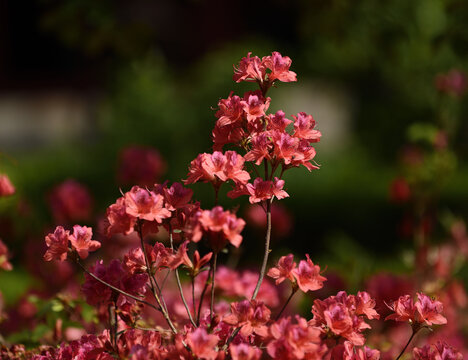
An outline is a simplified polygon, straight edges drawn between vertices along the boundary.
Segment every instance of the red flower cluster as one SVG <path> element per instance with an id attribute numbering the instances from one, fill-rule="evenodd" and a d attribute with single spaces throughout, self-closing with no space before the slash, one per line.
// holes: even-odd
<path id="1" fill-rule="evenodd" d="M 99 241 L 92 240 L 92 229 L 85 226 L 75 225 L 73 228 L 73 234 L 70 234 L 70 231 L 66 230 L 61 226 L 58 226 L 53 233 L 48 234 L 45 239 L 48 248 L 44 256 L 45 261 L 57 260 L 64 261 L 67 257 L 68 251 L 76 251 L 80 258 L 84 259 L 88 257 L 90 251 L 95 251 L 100 248 L 101 245 Z M 70 250 L 69 243 L 72 245 Z"/>
<path id="2" fill-rule="evenodd" d="M 91 216 L 93 204 L 91 196 L 87 188 L 82 184 L 73 179 L 69 179 L 58 185 L 51 191 L 49 198 L 49 202 L 55 221 L 59 223 L 70 223 L 81 221 L 89 220 Z"/>
<path id="3" fill-rule="evenodd" d="M 194 160 L 190 163 L 188 178 L 184 182 L 187 184 L 191 184 L 199 181 L 210 182 L 217 184 L 230 180 L 234 181 L 236 183 L 244 184 L 248 182 L 250 176 L 247 171 L 243 170 L 244 164 L 244 160 L 242 156 L 233 151 L 227 151 L 224 155 L 221 151 L 216 151 L 212 154 L 202 153 Z"/>
<path id="4" fill-rule="evenodd" d="M 15 192 L 15 188 L 11 182 L 8 176 L 4 174 L 0 174 L 0 197 L 6 197 L 14 194 Z"/>
<path id="5" fill-rule="evenodd" d="M 413 358 L 416 360 L 463 360 L 463 355 L 459 352 L 445 343 L 441 342 L 437 342 L 434 346 L 426 345 L 421 348 L 413 348 Z"/>
<path id="6" fill-rule="evenodd" d="M 218 252 L 225 247 L 228 242 L 234 246 L 239 247 L 242 241 L 242 236 L 240 235 L 245 225 L 245 221 L 242 219 L 237 217 L 229 211 L 224 211 L 222 207 L 217 206 L 210 210 L 199 211 L 194 218 L 194 223 L 191 235 L 191 240 L 198 243 L 205 236 L 208 240 L 211 248 L 216 252 Z"/>
<path id="7" fill-rule="evenodd" d="M 112 260 L 106 268 L 102 260 L 97 262 L 91 269 L 90 272 L 100 279 L 120 290 L 122 290 L 132 295 L 145 295 L 148 278 L 147 274 L 133 274 L 118 260 Z M 82 287 L 82 291 L 85 296 L 88 303 L 94 305 L 105 304 L 110 301 L 115 301 L 119 307 L 127 303 L 133 304 L 135 300 L 129 297 L 127 297 L 105 285 L 94 277 L 89 274 L 85 274 L 85 282 Z"/>
<path id="8" fill-rule="evenodd" d="M 375 310 L 375 301 L 365 292 L 358 292 L 357 296 L 351 295 L 347 295 L 345 291 L 340 291 L 336 296 L 332 296 L 324 300 L 315 300 L 312 308 L 313 318 L 310 323 L 319 327 L 325 334 L 329 332 L 350 341 L 353 345 L 362 346 L 366 342 L 362 331 L 370 328 L 370 325 L 364 321 L 364 316 L 368 319 L 378 319 L 379 316 Z"/>
<path id="9" fill-rule="evenodd" d="M 171 187 L 167 187 L 166 183 L 162 185 L 156 184 L 152 190 L 150 190 L 135 186 L 121 198 L 117 199 L 116 203 L 108 207 L 105 232 L 108 236 L 115 234 L 122 234 L 127 235 L 133 232 L 138 220 L 143 221 L 143 231 L 157 232 L 159 226 L 171 224 L 175 230 L 185 226 L 187 219 L 186 215 L 198 209 L 198 205 L 190 203 L 193 193 L 191 189 L 184 188 L 180 183 L 173 183 Z"/>
<path id="10" fill-rule="evenodd" d="M 284 57 L 278 52 L 273 52 L 271 56 L 266 56 L 261 59 L 257 56 L 251 57 L 251 51 L 240 62 L 234 72 L 233 80 L 237 82 L 246 81 L 254 81 L 262 83 L 267 82 L 271 83 L 277 80 L 284 82 L 290 82 L 297 81 L 295 73 L 289 70 L 292 62 L 290 58 L 286 56 Z M 270 72 L 266 73 L 268 69 Z"/>
<path id="11" fill-rule="evenodd" d="M 276 280 L 276 284 L 279 284 L 288 278 L 293 284 L 293 286 L 298 286 L 303 292 L 314 291 L 323 288 L 323 283 L 327 279 L 320 275 L 320 267 L 314 264 L 307 253 L 306 256 L 306 260 L 301 260 L 298 267 L 296 268 L 297 264 L 293 261 L 293 255 L 289 254 L 280 258 L 276 267 L 271 268 L 267 275 Z"/>
<path id="12" fill-rule="evenodd" d="M 114 258 L 106 266 L 101 259 L 88 272 L 79 261 L 100 247 L 100 243 L 92 239 L 92 228 L 75 225 L 72 232 L 60 226 L 46 236 L 47 251 L 43 257 L 47 260 L 64 260 L 71 255 L 86 272 L 82 290 L 87 302 L 97 308 L 99 317 L 110 327 L 98 336 L 87 335 L 78 340 L 53 348 L 44 347 L 34 360 L 74 359 L 189 360 L 257 360 L 265 358 L 289 360 L 380 360 L 380 351 L 367 347 L 364 330 L 372 328 L 367 320 L 379 319 L 375 299 L 366 292 L 349 295 L 343 291 L 324 299 L 316 299 L 311 309 L 313 316 L 310 320 L 300 317 L 282 317 L 283 311 L 299 288 L 304 293 L 321 289 L 327 280 L 308 255 L 296 263 L 292 254 L 281 257 L 276 265 L 267 271 L 272 225 L 273 200 L 288 197 L 282 177 L 285 170 L 302 165 L 311 170 L 319 167 L 311 163 L 316 151 L 311 145 L 321 139 L 312 116 L 302 112 L 288 120 L 282 111 L 267 115 L 271 100 L 265 94 L 276 81 L 296 81 L 296 74 L 290 70 L 291 60 L 275 52 L 270 56 L 260 58 L 247 55 L 235 69 L 234 80 L 259 83 L 260 90 L 246 92 L 242 98 L 232 94 L 218 102 L 217 120 L 213 134 L 214 152 L 200 154 L 191 163 L 185 184 L 204 182 L 213 185 L 216 197 L 215 206 L 210 210 L 201 209 L 199 203 L 192 201 L 193 191 L 178 183 L 153 184 L 156 164 L 154 154 L 141 150 L 129 152 L 128 159 L 142 155 L 144 167 L 135 166 L 135 171 L 146 187 L 134 186 L 107 209 L 105 232 L 107 236 L 135 234 L 131 237 L 140 240 L 140 246 L 126 251 L 122 261 Z M 247 195 L 251 204 L 258 204 L 266 227 L 265 251 L 260 272 L 236 271 L 216 264 L 224 258 L 220 255 L 228 244 L 238 248 L 243 240 L 242 231 L 246 223 L 233 212 L 217 205 L 220 186 L 229 181 L 235 186 L 228 194 L 232 197 Z M 412 323 L 413 336 L 422 328 L 448 322 L 442 314 L 442 304 L 419 292 L 416 303 L 409 295 L 402 296 L 389 307 L 394 313 L 385 318 Z M 413 354 L 416 360 L 461 360 L 460 354 L 445 343 L 439 343 L 434 347 L 415 348 Z M 67 221 L 80 213 L 76 210 L 77 186 L 68 184 L 59 193 Z M 380 302 L 395 294 L 395 288 L 388 289 L 388 284 L 378 284 L 374 283 Z M 291 294 L 283 305 L 280 284 L 287 280 L 291 283 Z M 9 267 L 7 250 L 0 241 L 0 268 Z M 453 235 L 459 243 L 465 244 L 466 229 L 456 228 Z M 201 255 L 196 247 L 203 239 L 212 251 Z M 225 144 L 236 145 L 242 154 L 232 150 L 221 151 Z M 158 234 L 158 241 L 148 244 L 146 234 Z M 189 282 L 178 273 L 182 269 L 188 270 Z M 246 168 L 246 160 L 255 172 L 253 178 Z M 264 279 L 265 274 L 274 279 L 277 286 Z M 374 345 L 379 344 L 378 336 L 368 340 Z M 13 352 L 26 358 L 25 351 L 20 350 Z M 74 200 L 67 199 L 62 193 L 68 193 Z M 327 283 L 334 282 L 331 274 Z M 149 330 L 136 330 L 143 326 Z"/>
<path id="13" fill-rule="evenodd" d="M 149 147 L 131 146 L 122 150 L 119 160 L 118 179 L 120 184 L 127 185 L 136 184 L 140 186 L 151 186 L 158 181 L 160 177 L 166 171 L 166 164 L 159 152 L 155 149 Z"/>
<path id="14" fill-rule="evenodd" d="M 418 300 L 414 302 L 412 297 L 408 295 L 401 296 L 398 300 L 393 302 L 389 307 L 394 313 L 386 317 L 386 320 L 391 320 L 421 324 L 428 326 L 435 324 L 437 325 L 446 324 L 447 322 L 446 318 L 441 314 L 443 310 L 443 304 L 439 301 L 433 300 L 421 293 L 417 293 Z"/>

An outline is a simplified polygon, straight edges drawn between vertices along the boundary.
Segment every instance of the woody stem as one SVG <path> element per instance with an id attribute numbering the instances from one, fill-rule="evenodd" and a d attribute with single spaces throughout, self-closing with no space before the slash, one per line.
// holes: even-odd
<path id="1" fill-rule="evenodd" d="M 297 291 L 297 286 L 293 286 L 292 290 L 290 295 L 283 306 L 278 314 L 275 319 L 276 322 L 280 317 L 287 306 L 294 295 Z"/>
<path id="2" fill-rule="evenodd" d="M 412 330 L 412 334 L 409 339 L 405 346 L 402 350 L 401 352 L 395 360 L 399 360 L 400 358 L 405 352 L 412 340 L 419 330 L 421 328 L 413 328 Z"/>
<path id="3" fill-rule="evenodd" d="M 143 238 L 142 229 L 142 224 L 140 219 L 137 224 L 138 229 L 138 233 L 140 238 L 142 250 L 144 255 L 146 268 L 148 274 L 152 292 L 155 299 L 157 303 L 161 309 L 163 316 L 174 334 L 177 334 L 177 330 L 171 320 L 165 306 L 163 306 L 164 302 L 160 298 L 154 288 L 153 281 L 156 282 L 152 273 L 145 246 Z"/>
<path id="4" fill-rule="evenodd" d="M 197 321 L 196 321 L 198 326 L 200 322 L 200 320 L 202 305 L 204 299 L 205 293 L 207 289 L 209 282 L 209 277 L 212 271 L 212 266 L 211 264 L 209 272 L 208 277 L 205 282 L 200 298 L 199 304 L 198 306 Z"/>
<path id="5" fill-rule="evenodd" d="M 266 267 L 268 262 L 268 258 L 270 251 L 271 226 L 271 206 L 273 198 L 266 201 L 266 212 L 267 226 L 267 230 L 265 238 L 265 245 L 264 256 L 260 273 L 259 278 L 252 296 L 250 300 L 255 300 L 257 296 L 266 271 Z"/>
<path id="6" fill-rule="evenodd" d="M 89 271 L 77 260 L 77 263 L 82 269 L 84 271 L 89 275 L 99 282 L 113 290 L 136 301 L 137 301 L 153 308 L 158 311 L 161 311 L 161 309 L 150 303 L 138 297 L 128 293 L 122 290 L 117 288 L 101 279 Z"/>
<path id="7" fill-rule="evenodd" d="M 211 293 L 210 312 L 210 320 L 214 319 L 213 318 L 214 301 L 215 289 L 215 277 L 217 261 L 217 253 L 215 253 L 213 259 L 213 266 L 211 284 Z"/>
<path id="8" fill-rule="evenodd" d="M 179 292 L 183 303 L 190 321 L 195 328 L 196 326 L 191 313 L 185 298 L 179 276 L 178 270 L 176 267 L 175 271 L 175 275 Z M 169 228 L 169 234 L 171 249 L 174 249 L 173 244 L 173 235 L 171 225 Z"/>

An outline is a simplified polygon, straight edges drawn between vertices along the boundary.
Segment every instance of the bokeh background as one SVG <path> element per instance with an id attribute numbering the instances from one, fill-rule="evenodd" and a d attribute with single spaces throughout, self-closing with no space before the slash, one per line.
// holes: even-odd
<path id="1" fill-rule="evenodd" d="M 295 170 L 286 174 L 286 187 L 291 197 L 281 202 L 287 212 L 274 220 L 283 233 L 275 238 L 274 251 L 304 253 L 340 272 L 351 288 L 358 287 L 366 275 L 378 270 L 407 271 L 414 247 L 405 214 L 412 211 L 391 192 L 393 181 L 402 174 L 401 160 L 413 140 L 431 138 L 448 111 L 452 120 L 447 126 L 450 154 L 438 159 L 427 176 L 438 185 L 431 202 L 442 216 L 431 217 L 432 227 L 441 230 L 444 216 L 468 217 L 468 107 L 464 94 L 442 94 L 434 79 L 456 68 L 461 74 L 468 68 L 468 4 L 461 0 L 357 0 L 238 2 L 207 0 L 175 1 L 57 0 L 0 0 L 0 172 L 8 174 L 17 188 L 16 196 L 1 201 L 1 237 L 11 250 L 16 271 L 1 273 L 0 284 L 6 303 L 11 303 L 36 280 L 27 252 L 38 256 L 45 232 L 59 223 L 53 209 L 54 188 L 72 178 L 90 193 L 88 224 L 95 225 L 110 204 L 128 187 L 118 176 L 124 149 L 137 146 L 155 149 L 161 157 L 153 182 L 185 179 L 188 165 L 200 152 L 211 152 L 211 131 L 215 123 L 214 110 L 220 98 L 252 88 L 232 81 L 233 65 L 249 52 L 262 57 L 276 50 L 293 58 L 292 70 L 298 74 L 298 82 L 282 84 L 271 91 L 272 111 L 283 109 L 288 115 L 303 111 L 313 114 L 324 137 L 316 147 L 320 171 Z M 245 266 L 258 262 L 263 246 L 263 235 L 252 224 L 246 231 L 242 261 Z M 213 205 L 213 193 L 207 185 L 194 185 L 195 195 L 207 209 Z M 238 214 L 246 215 L 247 199 L 241 199 Z M 237 206 L 239 201 L 220 201 L 226 206 Z"/>

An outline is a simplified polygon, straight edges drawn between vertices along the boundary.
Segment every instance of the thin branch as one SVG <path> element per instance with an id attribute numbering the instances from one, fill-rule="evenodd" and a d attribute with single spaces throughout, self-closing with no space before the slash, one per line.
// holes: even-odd
<path id="1" fill-rule="evenodd" d="M 96 280 L 115 291 L 121 294 L 144 304 L 151 307 L 156 310 L 161 312 L 162 310 L 159 308 L 143 299 L 128 293 L 106 282 L 95 275 L 89 271 L 77 260 L 77 263 L 82 269 L 85 272 Z"/>
<path id="2" fill-rule="evenodd" d="M 214 309 L 214 305 L 215 285 L 215 277 L 217 262 L 217 253 L 214 253 L 213 262 L 213 267 L 211 283 L 211 293 L 210 312 L 210 321 L 212 321 L 213 317 Z"/>
<path id="3" fill-rule="evenodd" d="M 167 311 L 167 310 L 163 304 L 165 302 L 162 302 L 154 288 L 152 280 L 154 279 L 151 270 L 145 246 L 143 239 L 142 231 L 142 227 L 141 220 L 139 220 L 138 223 L 138 232 L 140 237 L 141 245 L 143 252 L 147 269 L 147 272 L 150 278 L 150 282 L 152 287 L 152 291 L 155 298 L 158 304 L 162 311 L 163 316 L 174 334 L 177 334 L 177 330 L 171 320 Z"/>
<path id="4" fill-rule="evenodd" d="M 294 295 L 297 291 L 298 287 L 293 285 L 293 287 L 290 295 L 283 306 L 278 314 L 275 319 L 276 322 L 280 317 L 287 306 Z"/>
<path id="5" fill-rule="evenodd" d="M 267 205 L 266 218 L 267 216 L 267 230 L 265 238 L 265 245 L 264 256 L 261 269 L 260 271 L 259 278 L 252 296 L 250 300 L 255 300 L 257 296 L 265 274 L 268 261 L 268 258 L 270 251 L 271 227 L 271 206 L 273 199 L 266 201 Z"/>
<path id="6" fill-rule="evenodd" d="M 402 350 L 401 352 L 395 360 L 399 360 L 402 355 L 403 355 L 414 337 L 420 329 L 419 325 L 418 327 L 413 327 L 412 330 L 412 334 L 405 346 Z"/>
<path id="7" fill-rule="evenodd" d="M 202 305 L 204 298 L 209 282 L 210 278 L 209 277 L 212 271 L 212 267 L 210 264 L 210 268 L 209 273 L 202 291 L 199 303 L 197 316 L 197 320 L 196 322 L 198 326 L 200 324 L 200 320 Z"/>
<path id="8" fill-rule="evenodd" d="M 185 298 L 179 276 L 178 270 L 176 267 L 175 272 L 175 276 L 177 281 L 177 285 L 179 290 L 180 295 L 190 321 L 195 328 L 197 326 L 196 325 L 193 319 L 192 315 Z M 169 226 L 169 237 L 170 241 L 171 249 L 174 249 L 173 242 L 173 235 L 171 226 Z"/>

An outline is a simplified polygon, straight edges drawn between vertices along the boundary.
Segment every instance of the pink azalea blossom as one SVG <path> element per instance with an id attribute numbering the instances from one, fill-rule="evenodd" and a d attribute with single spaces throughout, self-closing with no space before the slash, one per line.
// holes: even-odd
<path id="1" fill-rule="evenodd" d="M 92 198 L 87 188 L 75 180 L 71 179 L 65 181 L 54 188 L 49 197 L 49 203 L 56 222 L 61 223 L 68 223 L 78 221 L 89 220 L 92 213 Z"/>
<path id="2" fill-rule="evenodd" d="M 443 310 L 443 304 L 439 301 L 430 299 L 429 297 L 421 293 L 417 294 L 418 299 L 415 305 L 415 320 L 426 325 L 430 326 L 434 324 L 441 325 L 447 323 L 447 319 L 441 314 Z"/>
<path id="3" fill-rule="evenodd" d="M 463 355 L 454 348 L 450 346 L 443 342 L 438 341 L 435 345 L 426 345 L 421 348 L 414 347 L 413 352 L 413 358 L 416 360 L 463 360 Z"/>
<path id="4" fill-rule="evenodd" d="M 217 151 L 221 151 L 224 145 L 232 143 L 236 144 L 242 141 L 242 140 L 246 135 L 243 129 L 238 123 L 234 123 L 229 125 L 220 126 L 217 122 L 212 132 L 213 146 L 213 150 Z"/>
<path id="5" fill-rule="evenodd" d="M 175 181 L 170 188 L 164 187 L 163 192 L 164 190 L 164 195 L 166 202 L 166 209 L 173 211 L 184 206 L 189 203 L 191 199 L 193 194 L 193 190 L 184 187 L 179 183 Z"/>
<path id="6" fill-rule="evenodd" d="M 122 234 L 127 235 L 134 231 L 134 227 L 136 223 L 137 218 L 134 216 L 128 214 L 126 210 L 125 199 L 126 198 L 122 197 L 117 199 L 116 203 L 109 206 L 107 210 L 107 219 L 106 223 L 105 232 L 107 236 L 111 236 L 114 234 Z"/>
<path id="7" fill-rule="evenodd" d="M 120 184 L 127 185 L 137 185 L 143 187 L 148 187 L 158 181 L 160 177 L 166 170 L 166 164 L 160 153 L 155 149 L 150 147 L 136 146 L 129 146 L 131 147 L 124 148 L 120 154 L 118 173 L 118 179 Z"/>
<path id="8" fill-rule="evenodd" d="M 70 238 L 70 233 L 67 229 L 66 231 L 62 226 L 58 226 L 53 233 L 48 234 L 45 239 L 46 244 L 48 248 L 45 254 L 44 253 L 44 258 L 46 261 L 57 260 L 63 261 L 66 260 L 69 248 L 68 246 Z"/>
<path id="9" fill-rule="evenodd" d="M 298 116 L 293 116 L 294 120 L 294 136 L 302 139 L 307 140 L 310 142 L 316 142 L 320 141 L 321 134 L 320 131 L 314 129 L 316 123 L 312 116 L 305 113 L 306 112 L 301 112 L 296 115 Z"/>
<path id="10" fill-rule="evenodd" d="M 230 355 L 231 353 L 232 360 L 260 360 L 262 353 L 262 352 L 259 348 L 255 347 L 253 347 L 245 343 L 241 343 L 237 345 L 231 343 L 229 347 Z"/>
<path id="11" fill-rule="evenodd" d="M 272 147 L 271 142 L 269 138 L 269 134 L 267 132 L 263 132 L 252 137 L 251 144 L 251 149 L 244 157 L 246 161 L 254 161 L 256 165 L 260 165 L 264 159 L 271 160 L 270 151 Z"/>
<path id="12" fill-rule="evenodd" d="M 267 345 L 267 352 L 272 358 L 277 359 L 291 360 L 300 359 L 308 359 L 319 360 L 323 358 L 328 348 L 322 342 L 320 338 L 321 332 L 319 328 L 311 325 L 303 318 L 296 316 L 296 323 L 292 323 L 291 318 L 282 318 L 270 326 L 269 330 L 271 337 Z"/>
<path id="13" fill-rule="evenodd" d="M 241 102 L 241 98 L 236 95 L 232 96 L 232 91 L 227 99 L 221 99 L 218 103 L 219 110 L 217 111 L 215 115 L 218 119 L 216 125 L 222 127 L 235 123 L 242 122 L 244 113 L 243 106 Z"/>
<path id="14" fill-rule="evenodd" d="M 254 300 L 250 301 L 244 299 L 243 301 L 231 304 L 231 314 L 223 318 L 223 322 L 241 328 L 240 332 L 242 336 L 246 337 L 254 333 L 262 337 L 266 337 L 268 333 L 268 328 L 265 324 L 269 321 L 271 312 L 262 302 Z"/>
<path id="15" fill-rule="evenodd" d="M 345 339 L 350 341 L 353 345 L 362 346 L 365 341 L 362 331 L 371 327 L 365 322 L 363 316 L 362 309 L 358 310 L 356 306 L 356 297 L 352 295 L 347 295 L 345 291 L 341 291 L 335 296 L 331 296 L 323 300 L 315 300 L 311 310 L 314 316 L 310 323 L 312 325 L 321 327 L 323 332 L 330 332 Z M 368 298 L 366 302 L 368 304 L 366 312 L 370 313 L 371 302 Z M 358 297 L 363 297 L 362 294 Z"/>
<path id="16" fill-rule="evenodd" d="M 401 296 L 398 300 L 394 301 L 389 307 L 394 313 L 386 317 L 386 320 L 393 320 L 403 322 L 409 321 L 429 326 L 436 324 L 440 325 L 447 323 L 447 319 L 442 315 L 443 307 L 442 303 L 439 301 L 433 300 L 421 293 L 417 294 L 418 299 L 415 303 L 410 295 Z"/>
<path id="17" fill-rule="evenodd" d="M 213 250 L 218 251 L 220 250 L 229 242 L 236 247 L 238 247 L 242 241 L 242 237 L 240 234 L 245 225 L 245 221 L 228 211 L 224 211 L 222 207 L 217 206 L 210 210 L 200 211 L 197 217 L 195 226 L 192 233 L 192 241 L 196 242 L 200 241 L 203 236 L 207 237 Z"/>
<path id="18" fill-rule="evenodd" d="M 246 92 L 241 103 L 243 107 L 244 113 L 245 111 L 247 121 L 251 122 L 261 117 L 265 116 L 265 112 L 268 108 L 270 104 L 271 99 L 268 97 L 264 98 L 260 90 L 255 90 L 257 91 Z"/>
<path id="19" fill-rule="evenodd" d="M 200 327 L 189 333 L 186 338 L 186 341 L 188 345 L 197 358 L 207 360 L 215 360 L 217 356 L 217 352 L 215 348 L 219 340 L 219 339 L 216 335 L 208 334 L 205 329 Z"/>
<path id="20" fill-rule="evenodd" d="M 285 117 L 285 113 L 281 110 L 278 110 L 273 116 L 273 114 L 268 116 L 267 123 L 268 121 L 267 129 L 270 130 L 275 130 L 281 132 L 285 132 L 287 127 L 294 121 L 288 119 Z"/>
<path id="21" fill-rule="evenodd" d="M 293 272 L 296 266 L 293 255 L 289 253 L 289 255 L 281 257 L 278 262 L 277 266 L 272 268 L 268 271 L 267 276 L 268 276 L 276 280 L 275 283 L 278 285 L 286 279 L 288 279 L 292 282 L 296 281 L 295 280 Z"/>
<path id="22" fill-rule="evenodd" d="M 100 241 L 91 240 L 92 236 L 92 230 L 90 227 L 75 225 L 73 228 L 73 234 L 69 238 L 73 249 L 76 250 L 80 258 L 83 259 L 87 258 L 90 251 L 95 251 L 101 247 Z"/>
<path id="23" fill-rule="evenodd" d="M 258 81 L 262 82 L 265 77 L 265 66 L 262 62 L 258 56 L 251 57 L 251 52 L 249 52 L 246 57 L 242 58 L 237 67 L 234 66 L 234 71 L 233 80 L 237 82 L 246 81 Z"/>
<path id="24" fill-rule="evenodd" d="M 8 176 L 4 174 L 0 174 L 0 197 L 6 197 L 14 194 L 15 192 L 15 188 L 11 182 Z"/>
<path id="25" fill-rule="evenodd" d="M 119 289 L 135 296 L 139 296 L 145 294 L 148 277 L 146 273 L 138 273 L 132 274 L 124 268 L 119 260 L 112 260 L 106 267 L 102 260 L 97 262 L 90 270 L 95 276 Z M 112 295 L 116 296 L 118 306 L 128 303 L 134 304 L 135 300 L 127 297 L 113 290 L 92 277 L 91 275 L 85 273 L 85 282 L 82 287 L 82 290 L 87 302 L 92 305 L 104 304 L 112 300 Z"/>
<path id="26" fill-rule="evenodd" d="M 297 81 L 297 77 L 295 73 L 289 70 L 291 65 L 292 61 L 289 57 L 285 56 L 284 57 L 278 52 L 273 52 L 271 56 L 265 57 L 262 62 L 271 72 L 268 76 L 268 80 L 271 81 L 278 80 L 284 82 L 292 82 Z"/>
<path id="27" fill-rule="evenodd" d="M 281 180 L 275 177 L 274 181 L 266 181 L 261 178 L 256 178 L 253 184 L 247 184 L 246 189 L 249 195 L 250 195 L 249 200 L 250 203 L 257 203 L 266 200 L 270 199 L 274 196 L 279 199 L 282 199 L 289 196 L 286 191 L 283 190 L 284 180 Z"/>
<path id="28" fill-rule="evenodd" d="M 219 181 L 224 182 L 228 180 L 232 180 L 236 183 L 242 183 L 244 184 L 251 178 L 247 171 L 243 170 L 244 160 L 242 156 L 233 151 L 228 151 L 224 154 L 216 150 L 213 154 L 200 154 L 196 159 L 192 161 L 189 170 L 188 178 L 184 182 L 186 185 L 200 181 L 207 182 L 214 182 Z"/>
<path id="29" fill-rule="evenodd" d="M 131 216 L 150 221 L 155 221 L 160 224 L 165 218 L 170 217 L 171 213 L 164 206 L 164 200 L 163 196 L 134 185 L 130 191 L 125 194 L 125 200 L 126 212 Z"/>
<path id="30" fill-rule="evenodd" d="M 300 289 L 304 292 L 313 291 L 317 290 L 323 287 L 323 282 L 326 281 L 326 278 L 320 275 L 320 267 L 314 264 L 310 259 L 308 254 L 306 254 L 306 260 L 301 260 L 297 268 L 292 270 L 294 276 Z"/>

